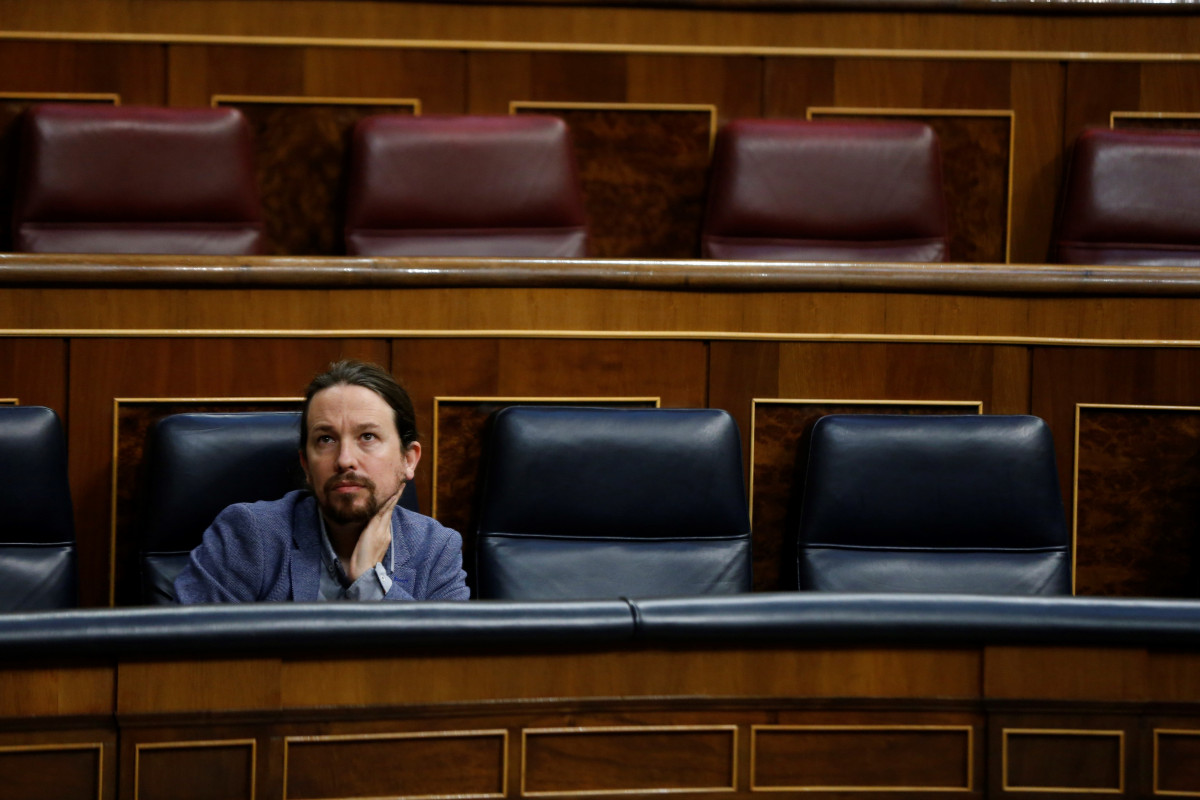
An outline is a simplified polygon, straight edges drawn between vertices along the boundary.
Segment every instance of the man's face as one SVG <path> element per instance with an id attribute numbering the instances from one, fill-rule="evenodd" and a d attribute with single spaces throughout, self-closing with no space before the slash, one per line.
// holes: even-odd
<path id="1" fill-rule="evenodd" d="M 413 478 L 420 451 L 419 444 L 414 443 L 405 451 L 396 427 L 393 411 L 379 395 L 367 388 L 353 385 L 335 385 L 319 392 L 312 398 L 308 412 L 307 443 L 301 455 L 301 464 L 315 496 L 327 519 L 336 524 L 343 525 L 367 522 L 388 498 L 400 491 L 405 482 Z"/>

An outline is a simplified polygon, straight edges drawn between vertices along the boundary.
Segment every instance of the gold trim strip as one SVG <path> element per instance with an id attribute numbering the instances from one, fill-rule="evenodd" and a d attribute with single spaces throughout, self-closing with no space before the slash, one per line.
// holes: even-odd
<path id="1" fill-rule="evenodd" d="M 116 93 L 68 92 L 16 92 L 6 91 L 0 93 L 0 100 L 29 100 L 53 102 L 58 101 L 71 101 L 82 102 L 86 101 L 109 102 L 115 106 L 121 106 L 121 96 Z M 4 37 L 0 35 L 0 41 Z"/>
<path id="2" fill-rule="evenodd" d="M 739 729 L 737 725 L 649 725 L 641 726 L 558 727 L 546 728 L 522 728 L 522 737 L 519 797 L 553 797 L 657 795 L 687 793 L 696 794 L 736 791 L 738 768 L 738 745 Z M 730 773 L 730 785 L 726 787 L 694 788 L 667 788 L 604 790 L 539 791 L 528 791 L 527 786 L 527 743 L 530 736 L 564 734 L 587 735 L 595 733 L 625 733 L 638 734 L 656 732 L 729 732 L 732 736 Z"/>
<path id="3" fill-rule="evenodd" d="M 437 474 L 440 404 L 444 402 L 451 403 L 473 403 L 544 404 L 564 404 L 579 405 L 589 403 L 621 403 L 653 401 L 656 409 L 661 407 L 661 397 L 648 396 L 644 397 L 534 397 L 434 396 L 433 401 L 432 421 L 433 426 L 430 470 L 432 474 L 431 487 L 431 505 L 429 516 L 436 518 L 438 510 Z"/>
<path id="4" fill-rule="evenodd" d="M 1058 794 L 1123 794 L 1125 790 L 1126 776 L 1125 764 L 1126 760 L 1125 735 L 1124 730 L 1102 730 L 1039 728 L 1002 728 L 1002 749 L 1001 768 L 1002 790 L 1008 792 L 1040 792 Z M 1114 788 L 1088 788 L 1021 786 L 1012 785 L 1009 781 L 1009 734 L 1048 736 L 1047 735 L 1069 736 L 1116 737 L 1119 745 L 1118 764 L 1118 786 Z"/>
<path id="5" fill-rule="evenodd" d="M 730 331 L 597 330 L 533 329 L 426 329 L 414 330 L 346 329 L 297 330 L 293 329 L 219 329 L 0 329 L 0 338 L 157 338 L 170 339 L 193 338 L 287 338 L 291 339 L 358 338 L 384 339 L 427 338 L 621 339 L 798 342 L 901 343 L 1028 345 L 1099 347 L 1139 347 L 1200 348 L 1200 339 L 1132 339 L 1003 335 L 742 332 Z"/>
<path id="6" fill-rule="evenodd" d="M 1115 122 L 1119 119 L 1127 119 L 1136 120 L 1140 119 L 1171 120 L 1179 119 L 1200 120 L 1200 112 L 1153 112 L 1131 111 L 1111 111 L 1109 119 L 1109 129 L 1115 128 Z"/>
<path id="7" fill-rule="evenodd" d="M 288 800 L 287 783 L 290 748 L 291 743 L 307 743 L 341 741 L 374 741 L 446 738 L 480 738 L 499 737 L 502 743 L 501 768 L 501 790 L 497 793 L 470 794 L 471 798 L 504 798 L 506 793 L 510 758 L 509 733 L 508 729 L 479 729 L 473 730 L 426 731 L 393 733 L 295 736 L 284 737 L 283 771 L 282 776 L 282 800 Z M 355 800 L 447 800 L 465 796 L 456 794 L 432 794 L 428 795 L 389 795 L 385 797 L 356 797 Z"/>
<path id="8" fill-rule="evenodd" d="M 997 60 L 1041 62 L 1075 61 L 1080 62 L 1116 62 L 1129 61 L 1187 63 L 1200 61 L 1200 53 L 1158 53 L 1127 51 L 1060 51 L 976 50 L 920 48 L 873 48 L 794 46 L 624 44 L 448 39 L 406 39 L 198 34 L 57 32 L 51 31 L 0 31 L 0 40 L 131 43 L 201 45 L 255 45 L 275 47 L 325 47 L 330 48 L 504 51 L 753 56 L 838 57 L 884 59 Z"/>
<path id="9" fill-rule="evenodd" d="M 141 756 L 143 750 L 222 748 L 244 747 L 248 745 L 250 749 L 251 759 L 250 782 L 250 800 L 254 800 L 256 796 L 257 780 L 257 739 L 235 739 L 233 740 L 210 740 L 139 743 L 135 744 L 134 759 L 134 800 L 139 800 Z"/>
<path id="10" fill-rule="evenodd" d="M 781 725 L 759 724 L 751 726 L 751 743 L 750 788 L 752 792 L 812 791 L 817 792 L 950 792 L 974 791 L 974 725 L 929 725 L 911 724 L 889 725 Z M 966 732 L 966 785 L 959 787 L 925 787 L 854 785 L 808 786 L 758 786 L 756 782 L 757 736 L 759 731 L 769 732 L 790 731 L 867 731 Z"/>
<path id="11" fill-rule="evenodd" d="M 210 105 L 215 108 L 222 107 L 223 102 L 228 108 L 239 104 L 250 105 L 346 105 L 364 105 L 402 107 L 412 108 L 414 117 L 422 114 L 422 106 L 420 98 L 339 97 L 323 96 L 273 95 L 257 95 L 215 94 L 210 97 Z"/>
<path id="12" fill-rule="evenodd" d="M 811 120 L 814 113 L 821 114 L 855 116 L 947 117 L 978 117 L 1009 118 L 1009 144 L 1006 169 L 1007 195 L 1005 214 L 1004 265 L 1011 263 L 1013 188 L 1015 156 L 1016 126 L 1015 111 L 1011 109 L 952 109 L 930 108 L 885 108 L 849 107 L 845 108 L 831 107 L 809 107 L 806 111 L 807 118 Z"/>
<path id="13" fill-rule="evenodd" d="M 190 398 L 160 397 L 149 398 L 125 397 L 114 397 L 113 401 L 110 512 L 110 530 L 108 600 L 109 607 L 115 607 L 117 547 L 118 479 L 119 447 L 119 417 L 121 404 L 184 403 L 266 403 L 303 402 L 303 397 L 278 398 L 260 397 Z"/>

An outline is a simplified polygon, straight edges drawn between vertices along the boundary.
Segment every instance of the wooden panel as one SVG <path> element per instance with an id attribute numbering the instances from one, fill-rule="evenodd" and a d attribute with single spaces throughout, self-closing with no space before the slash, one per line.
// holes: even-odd
<path id="1" fill-rule="evenodd" d="M 17 746 L 0 746 L 0 800 L 43 800 L 51 797 L 63 800 L 99 800 L 102 796 L 103 744 L 72 744 Z"/>
<path id="2" fill-rule="evenodd" d="M 523 730 L 524 759 L 521 785 L 523 796 L 543 796 L 624 794 L 635 792 L 729 791 L 735 788 L 736 773 L 737 729 L 733 726 L 712 727 L 682 726 L 678 727 L 530 729 Z"/>
<path id="3" fill-rule="evenodd" d="M 233 800 L 237 798 L 252 800 L 255 796 L 255 741 L 203 741 L 137 745 L 135 755 L 135 796 L 140 800 Z"/>
<path id="4" fill-rule="evenodd" d="M 149 485 L 149 478 L 146 472 L 145 451 L 150 431 L 156 422 L 169 415 L 180 413 L 264 411 L 298 411 L 302 404 L 296 400 L 274 402 L 250 400 L 213 401 L 181 400 L 116 400 L 114 410 L 115 426 L 113 446 L 113 498 L 115 506 L 110 539 L 112 543 L 111 559 L 114 566 L 114 601 L 116 605 L 135 605 L 144 602 L 141 589 L 139 554 L 140 524 L 139 511 Z M 304 480 L 297 457 L 295 483 L 298 489 Z"/>
<path id="5" fill-rule="evenodd" d="M 115 677 L 111 666 L 68 665 L 59 667 L 58 666 L 7 666 L 0 674 L 0 718 L 31 718 L 107 716 L 112 714 Z"/>
<path id="6" fill-rule="evenodd" d="M 161 44 L 149 42 L 137 43 L 113 43 L 58 41 L 6 41 L 0 41 L 0 95 L 16 92 L 47 93 L 103 93 L 118 95 L 122 104 L 162 105 L 166 100 L 165 50 Z"/>
<path id="7" fill-rule="evenodd" d="M 636 103 L 657 104 L 665 103 L 713 105 L 717 107 L 719 119 L 723 121 L 736 118 L 762 116 L 763 60 L 755 57 L 725 57 L 685 55 L 629 55 L 627 70 L 628 89 L 626 100 Z"/>
<path id="8" fill-rule="evenodd" d="M 765 59 L 764 74 L 764 116 L 804 119 L 807 115 L 807 109 L 813 106 L 830 106 L 834 104 L 835 79 L 837 61 L 832 58 L 794 58 L 770 57 Z"/>
<path id="9" fill-rule="evenodd" d="M 463 537 L 463 559 L 466 566 L 475 564 L 475 535 L 473 513 L 475 509 L 477 484 L 480 477 L 486 427 L 491 415 L 502 408 L 514 405 L 582 405 L 613 408 L 653 408 L 658 406 L 658 398 L 635 399 L 587 398 L 577 396 L 557 398 L 435 398 L 433 412 L 435 421 L 430 463 L 433 474 L 433 503 L 429 513 L 443 524 L 461 533 Z M 473 575 L 468 576 L 474 590 Z"/>
<path id="10" fill-rule="evenodd" d="M 715 127 L 715 109 L 699 106 L 605 106 L 573 107 L 556 103 L 533 105 L 521 103 L 515 109 L 520 113 L 549 113 L 563 118 L 570 127 L 579 168 L 589 229 L 589 249 L 592 256 L 602 258 L 694 258 L 698 253 L 699 230 L 703 216 L 708 164 Z"/>
<path id="11" fill-rule="evenodd" d="M 1014 115 L 1013 156 L 1011 172 L 1010 235 L 1009 260 L 1013 263 L 1040 263 L 1048 257 L 1063 167 L 1063 116 L 1066 70 L 1062 64 L 1049 62 L 1019 63 L 1012 64 L 1011 107 Z"/>
<path id="12" fill-rule="evenodd" d="M 812 426 L 819 418 L 828 414 L 977 414 L 982 412 L 982 401 L 928 402 L 829 400 L 758 400 L 753 403 L 750 437 L 752 442 L 751 497 L 755 589 L 765 591 L 796 588 L 796 534 L 806 477 L 805 468 Z"/>
<path id="13" fill-rule="evenodd" d="M 506 730 L 486 731 L 438 732 L 372 735 L 289 737 L 285 743 L 285 798 L 299 800 L 326 798 L 365 798 L 504 797 L 508 751 Z"/>
<path id="14" fill-rule="evenodd" d="M 1140 67 L 1137 63 L 1119 62 L 1067 63 L 1066 68 L 1066 84 L 1062 147 L 1065 154 L 1082 130 L 1088 127 L 1108 127 L 1111 112 L 1115 110 L 1134 110 L 1140 108 Z"/>
<path id="15" fill-rule="evenodd" d="M 753 767 L 750 784 L 757 791 L 878 791 L 971 792 L 973 788 L 974 731 L 971 727 L 926 726 L 815 725 L 811 726 L 754 726 L 752 733 Z"/>
<path id="16" fill-rule="evenodd" d="M 1061 484 L 1069 493 L 1074 484 L 1074 432 L 1076 407 L 1080 404 L 1110 404 L 1140 406 L 1192 406 L 1200 395 L 1200 352 L 1187 349 L 1132 349 L 1128 348 L 1080 349 L 1046 347 L 1036 349 L 1033 354 L 1032 413 L 1047 420 L 1054 436 Z M 1119 545 L 1110 538 L 1098 547 L 1088 540 L 1092 530 L 1106 536 L 1116 531 L 1102 513 L 1089 517 L 1087 528 L 1077 525 L 1076 544 L 1081 557 L 1076 589 L 1081 595 L 1124 590 L 1121 576 L 1130 574 L 1123 559 L 1138 548 L 1128 541 Z M 1079 497 L 1080 510 L 1094 499 L 1101 501 L 1101 508 L 1109 508 L 1109 501 L 1097 495 L 1106 484 L 1088 484 L 1094 486 L 1088 497 Z M 1192 536 L 1194 524 L 1176 533 L 1157 531 L 1156 536 Z M 1150 584 L 1127 585 L 1128 591 L 1140 591 Z M 1173 587 L 1164 587 L 1169 591 L 1181 591 L 1178 573 Z M 1135 503 L 1135 497 L 1122 495 L 1125 502 Z M 1093 444 L 1084 454 L 1092 459 Z M 1157 594 L 1157 585 L 1150 593 Z"/>
<path id="17" fill-rule="evenodd" d="M 71 484 L 77 511 L 77 530 L 82 606 L 108 604 L 115 588 L 110 577 L 113 470 L 114 414 L 116 398 L 229 398 L 296 397 L 319 370 L 340 357 L 356 357 L 387 364 L 390 359 L 388 342 L 344 339 L 156 339 L 122 340 L 89 339 L 72 343 L 69 413 L 76 423 L 71 430 L 69 455 Z"/>
<path id="18" fill-rule="evenodd" d="M 1153 733 L 1153 790 L 1155 794 L 1171 794 L 1193 796 L 1200 796 L 1200 730 L 1154 728 Z"/>
<path id="19" fill-rule="evenodd" d="M 238 660 L 179 661 L 169 662 L 122 662 L 117 667 L 117 711 L 119 715 L 133 715 L 279 709 L 281 700 L 281 665 L 277 659 L 250 658 Z M 321 700 L 322 692 L 316 691 L 313 696 L 315 701 Z"/>
<path id="20" fill-rule="evenodd" d="M 416 101 L 401 100 L 372 102 L 304 102 L 299 99 L 217 95 L 213 103 L 240 109 L 248 121 L 253 139 L 255 177 L 263 208 L 268 255 L 331 255 L 345 253 L 342 228 L 351 135 L 356 123 L 364 117 L 380 114 L 412 114 L 418 110 Z"/>
<path id="21" fill-rule="evenodd" d="M 1200 598 L 1200 566 L 1193 548 L 1197 521 L 1200 517 L 1200 408 L 1109 407 L 1084 405 L 1078 409 L 1076 439 L 1076 594 Z"/>
<path id="22" fill-rule="evenodd" d="M 67 358 L 68 348 L 65 340 L 56 338 L 40 339 L 2 338 L 0 342 L 0 396 L 14 399 L 25 405 L 40 405 L 50 407 L 58 413 L 64 425 L 68 426 L 67 405 Z"/>
<path id="23" fill-rule="evenodd" d="M 1005 792 L 1083 792 L 1122 793 L 1125 789 L 1125 740 L 1123 731 L 1032 729 L 1002 729 L 1003 747 L 1002 785 Z"/>
<path id="24" fill-rule="evenodd" d="M 1027 700 L 1034 698 L 1066 700 L 1115 701 L 1135 702 L 1144 700 L 1151 689 L 1149 679 L 1149 663 L 1145 651 L 1079 647 L 1073 648 L 992 646 L 985 649 L 983 678 L 985 695 L 990 699 Z"/>

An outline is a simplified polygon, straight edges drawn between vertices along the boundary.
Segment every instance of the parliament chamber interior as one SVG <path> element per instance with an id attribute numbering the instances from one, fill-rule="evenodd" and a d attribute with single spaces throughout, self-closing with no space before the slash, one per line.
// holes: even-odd
<path id="1" fill-rule="evenodd" d="M 308 798 L 917 797 L 1200 796 L 1200 17 L 1190 3 L 1129 0 L 479 0 L 0 0 L 0 467 L 9 521 L 0 527 L 0 799 Z M 295 443 L 304 386 L 341 357 L 380 363 L 403 381 L 413 399 L 424 455 L 402 503 L 462 533 L 469 602 L 173 605 L 171 581 L 217 511 L 232 502 L 275 498 L 301 485 Z"/>

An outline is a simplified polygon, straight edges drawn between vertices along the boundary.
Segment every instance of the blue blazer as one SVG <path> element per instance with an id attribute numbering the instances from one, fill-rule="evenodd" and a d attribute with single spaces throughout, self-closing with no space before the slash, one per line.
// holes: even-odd
<path id="1" fill-rule="evenodd" d="M 293 491 L 277 501 L 235 504 L 222 511 L 203 535 L 202 543 L 191 552 L 188 563 L 174 582 L 175 595 L 179 603 L 270 601 L 318 601 L 322 564 L 322 547 L 316 499 L 307 491 Z M 392 587 L 385 596 L 386 600 L 466 600 L 469 595 L 462 566 L 461 535 L 433 519 L 397 506 L 392 518 L 392 545 L 395 556 Z"/>

